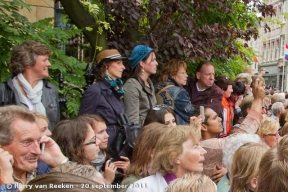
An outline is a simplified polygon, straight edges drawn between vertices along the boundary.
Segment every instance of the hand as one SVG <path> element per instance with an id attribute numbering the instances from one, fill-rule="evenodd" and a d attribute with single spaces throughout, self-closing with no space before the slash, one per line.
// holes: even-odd
<path id="1" fill-rule="evenodd" d="M 14 183 L 13 174 L 13 168 L 12 166 L 14 162 L 13 157 L 10 153 L 6 151 L 1 148 L 0 149 L 0 185 L 5 184 Z"/>
<path id="2" fill-rule="evenodd" d="M 114 165 L 118 168 L 122 169 L 124 172 L 125 173 L 128 169 L 130 165 L 130 161 L 127 157 L 123 156 L 120 156 L 121 160 L 122 159 L 126 161 L 118 161 L 114 162 Z"/>
<path id="3" fill-rule="evenodd" d="M 225 167 L 221 167 L 217 165 L 216 166 L 216 170 L 211 177 L 212 180 L 216 183 L 218 183 L 221 179 L 227 172 L 227 169 Z"/>
<path id="4" fill-rule="evenodd" d="M 259 79 L 261 78 L 257 78 L 255 81 L 254 83 L 253 81 L 252 90 L 254 98 L 255 101 L 255 99 L 259 99 L 263 100 L 265 96 L 264 82 L 261 80 Z"/>
<path id="5" fill-rule="evenodd" d="M 104 178 L 105 178 L 107 182 L 111 184 L 114 180 L 115 178 L 115 174 L 117 167 L 114 165 L 115 164 L 110 161 L 112 160 L 107 160 L 105 164 Z"/>
<path id="6" fill-rule="evenodd" d="M 201 130 L 202 121 L 202 117 L 200 114 L 198 117 L 194 116 L 190 117 L 190 124 L 191 126 L 195 126 Z"/>
<path id="7" fill-rule="evenodd" d="M 242 102 L 243 100 L 243 95 L 239 96 L 238 97 L 238 98 L 235 104 L 235 108 L 238 108 Z"/>
<path id="8" fill-rule="evenodd" d="M 44 153 L 40 155 L 39 161 L 40 160 L 52 167 L 56 167 L 57 166 L 66 159 L 66 158 L 61 151 L 60 147 L 57 144 L 52 138 L 46 136 L 42 136 L 40 140 L 40 143 L 45 143 L 45 146 Z"/>

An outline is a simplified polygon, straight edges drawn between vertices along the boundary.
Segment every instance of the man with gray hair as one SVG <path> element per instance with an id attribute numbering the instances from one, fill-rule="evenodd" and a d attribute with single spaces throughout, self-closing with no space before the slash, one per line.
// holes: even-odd
<path id="1" fill-rule="evenodd" d="M 0 184 L 15 183 L 20 190 L 26 185 L 29 180 L 33 179 L 36 175 L 37 162 L 40 160 L 52 167 L 54 167 L 62 163 L 66 163 L 68 160 L 62 153 L 58 145 L 50 138 L 46 136 L 41 136 L 40 130 L 36 122 L 36 118 L 32 112 L 20 106 L 10 105 L 11 106 L 0 107 Z M 45 150 L 40 151 L 40 144 L 45 145 Z"/>
<path id="2" fill-rule="evenodd" d="M 278 123 L 279 121 L 279 120 L 281 113 L 283 113 L 285 111 L 284 106 L 282 102 L 276 102 L 272 105 L 271 109 L 272 111 L 271 118 L 277 121 Z"/>

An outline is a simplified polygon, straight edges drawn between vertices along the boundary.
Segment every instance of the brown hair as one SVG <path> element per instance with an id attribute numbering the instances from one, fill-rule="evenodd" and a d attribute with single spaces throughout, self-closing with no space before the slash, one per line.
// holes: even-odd
<path id="1" fill-rule="evenodd" d="M 288 122 L 284 124 L 281 130 L 281 136 L 283 136 L 287 134 L 288 134 Z"/>
<path id="2" fill-rule="evenodd" d="M 245 117 L 248 115 L 247 109 L 250 108 L 251 108 L 252 104 L 252 103 L 254 99 L 253 95 L 248 95 L 244 97 L 240 105 L 242 116 Z"/>
<path id="3" fill-rule="evenodd" d="M 154 157 L 151 164 L 152 170 L 153 171 L 163 174 L 173 173 L 175 171 L 175 163 L 177 158 L 181 155 L 183 151 L 183 147 L 182 144 L 189 139 L 191 139 L 193 143 L 195 143 L 201 139 L 201 134 L 200 129 L 192 125 L 188 126 L 182 125 L 167 128 L 164 132 L 158 139 L 157 143 L 155 147 Z"/>
<path id="4" fill-rule="evenodd" d="M 223 90 L 226 91 L 228 87 L 228 85 L 233 85 L 234 83 L 234 81 L 233 81 L 225 76 L 226 75 L 221 75 L 215 78 L 215 84 Z"/>
<path id="5" fill-rule="evenodd" d="M 32 66 L 35 64 L 36 60 L 39 55 L 46 55 L 50 56 L 50 51 L 49 47 L 39 42 L 33 41 L 34 40 L 30 40 L 26 41 L 20 45 L 16 46 L 12 52 L 10 65 L 9 67 L 12 73 L 15 75 L 19 74 L 24 72 L 26 67 L 28 66 Z"/>
<path id="6" fill-rule="evenodd" d="M 175 76 L 180 68 L 182 67 L 186 70 L 187 69 L 187 65 L 186 62 L 179 60 L 173 59 L 168 62 L 164 64 L 160 74 L 161 74 L 159 78 L 159 81 L 167 81 L 169 77 L 171 77 Z"/>
<path id="7" fill-rule="evenodd" d="M 68 157 L 70 159 L 69 160 L 82 164 L 87 164 L 85 157 L 84 150 L 82 145 L 86 137 L 88 131 L 88 127 L 89 123 L 86 123 L 85 119 L 76 118 L 78 119 L 70 120 L 64 120 L 58 123 L 53 130 L 52 134 L 52 138 L 59 146 L 64 155 Z"/>
<path id="8" fill-rule="evenodd" d="M 261 159 L 258 177 L 258 185 L 257 192 L 278 191 L 276 192 L 284 191 L 288 191 L 288 181 L 287 183 L 288 167 L 288 135 L 285 135 L 275 147 L 267 151 Z"/>
<path id="9" fill-rule="evenodd" d="M 282 113 L 280 114 L 279 121 L 280 126 L 284 127 L 282 126 L 284 126 L 287 121 L 288 123 L 288 110 L 287 109 Z"/>
<path id="10" fill-rule="evenodd" d="M 160 109 L 158 110 L 150 109 L 148 112 L 144 122 L 143 126 L 145 126 L 153 122 L 157 122 L 163 124 L 165 124 L 165 115 L 169 113 L 171 113 L 175 118 L 175 115 L 174 110 L 167 106 L 168 107 L 164 106 L 166 107 L 160 107 Z"/>
<path id="11" fill-rule="evenodd" d="M 107 67 L 108 66 L 113 62 L 115 62 L 115 60 L 107 59 L 103 59 L 101 62 L 96 65 L 94 69 L 95 75 L 95 79 L 98 81 L 102 79 L 103 79 L 104 76 L 106 71 Z"/>
<path id="12" fill-rule="evenodd" d="M 94 114 L 83 114 L 77 117 L 78 118 L 83 118 L 81 117 L 91 119 L 97 121 L 98 122 L 102 122 L 106 123 L 105 119 L 98 115 Z"/>
<path id="13" fill-rule="evenodd" d="M 8 106 L 0 107 L 0 146 L 2 146 L 9 145 L 12 140 L 13 140 L 14 134 L 14 127 L 12 127 L 12 123 L 17 120 L 22 120 L 30 122 L 35 122 L 36 124 L 36 118 L 34 114 L 32 112 L 25 108 L 20 106 L 15 105 L 12 105 Z"/>
<path id="14" fill-rule="evenodd" d="M 138 176 L 145 177 L 149 175 L 148 170 L 148 165 L 151 160 L 151 156 L 152 154 L 158 139 L 163 133 L 163 130 L 167 128 L 167 126 L 166 125 L 155 122 L 147 125 L 148 126 L 143 127 L 138 137 L 135 142 L 135 146 L 133 152 L 133 156 L 131 162 L 130 167 L 127 172 L 127 175 L 134 174 L 132 175 Z"/>
<path id="15" fill-rule="evenodd" d="M 137 77 L 138 77 L 142 70 L 142 66 L 139 64 L 140 62 L 139 60 L 139 62 L 135 68 L 133 71 L 134 76 Z M 156 53 L 152 50 L 149 54 L 146 54 L 148 55 L 141 60 L 141 61 L 145 62 L 152 53 L 153 51 L 154 55 Z"/>

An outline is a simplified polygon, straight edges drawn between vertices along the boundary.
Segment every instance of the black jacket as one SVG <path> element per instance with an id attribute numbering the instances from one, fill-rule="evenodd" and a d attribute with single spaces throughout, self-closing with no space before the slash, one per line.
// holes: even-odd
<path id="1" fill-rule="evenodd" d="M 46 115 L 49 120 L 49 129 L 52 130 L 52 129 L 60 120 L 60 109 L 59 105 L 58 92 L 57 87 L 45 80 L 43 80 L 44 86 L 43 85 L 43 90 L 41 102 L 42 102 L 46 110 Z M 20 99 L 18 95 L 15 90 L 12 80 L 11 76 L 7 81 L 8 82 L 0 83 L 0 106 L 11 105 L 20 105 L 24 106 L 28 108 L 28 106 L 27 105 L 20 102 Z"/>

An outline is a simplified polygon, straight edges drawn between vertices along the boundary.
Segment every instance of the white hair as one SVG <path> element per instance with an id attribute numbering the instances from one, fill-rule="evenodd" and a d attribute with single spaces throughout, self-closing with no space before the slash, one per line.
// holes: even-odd
<path id="1" fill-rule="evenodd" d="M 233 158 L 234 154 L 238 148 L 245 144 L 250 142 L 257 143 L 262 143 L 260 136 L 256 134 L 250 134 L 243 133 L 239 134 L 235 134 L 228 137 L 224 147 L 223 150 L 223 161 L 224 167 L 226 167 L 229 172 L 233 161 Z"/>
<path id="2" fill-rule="evenodd" d="M 282 102 L 277 102 L 273 103 L 271 109 L 274 116 L 275 114 L 275 116 L 282 112 L 284 110 L 284 106 Z"/>

